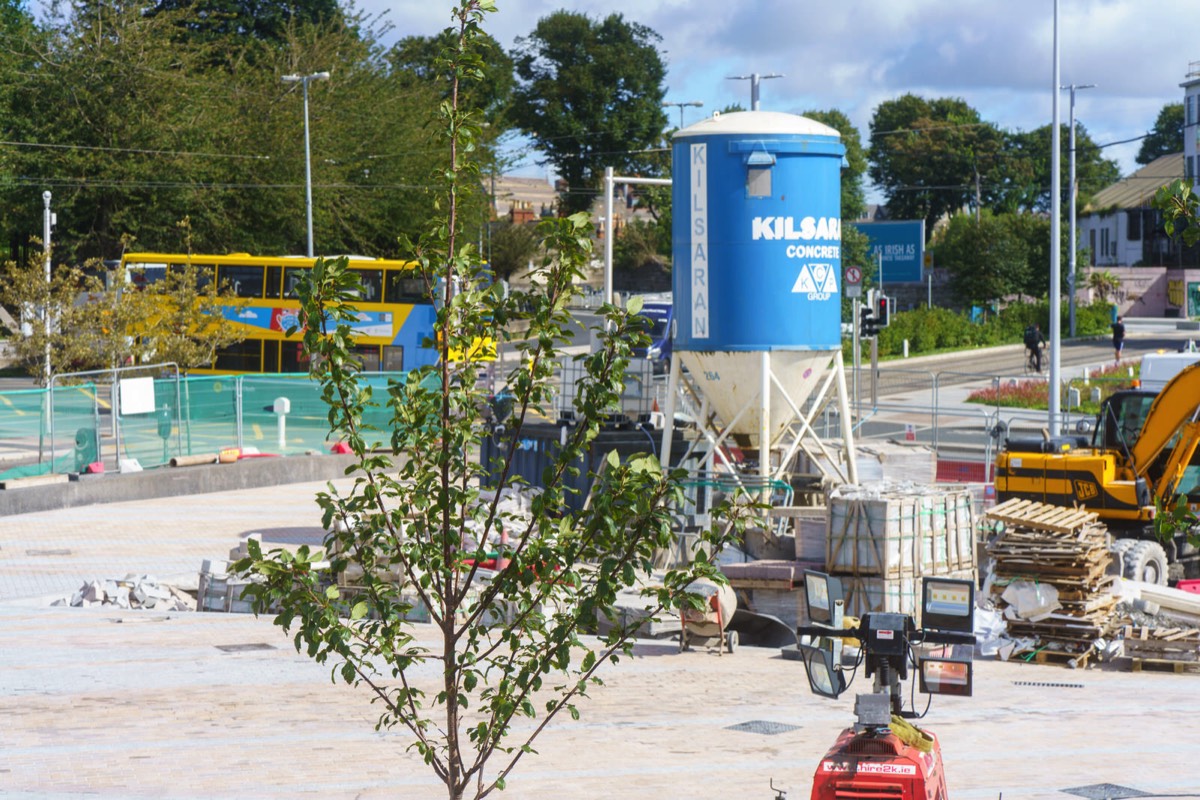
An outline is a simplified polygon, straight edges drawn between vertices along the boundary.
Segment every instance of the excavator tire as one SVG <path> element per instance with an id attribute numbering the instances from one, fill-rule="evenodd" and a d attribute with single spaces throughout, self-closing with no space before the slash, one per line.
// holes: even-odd
<path id="1" fill-rule="evenodd" d="M 1159 543 L 1147 541 L 1139 541 L 1125 551 L 1123 576 L 1131 579 L 1153 584 L 1166 585 L 1168 576 L 1167 556 Z"/>
<path id="2" fill-rule="evenodd" d="M 1114 563 L 1115 571 L 1110 568 L 1110 573 L 1123 575 L 1125 555 L 1132 547 L 1139 543 L 1139 540 L 1127 538 L 1114 539 L 1110 547 L 1110 551 Z"/>

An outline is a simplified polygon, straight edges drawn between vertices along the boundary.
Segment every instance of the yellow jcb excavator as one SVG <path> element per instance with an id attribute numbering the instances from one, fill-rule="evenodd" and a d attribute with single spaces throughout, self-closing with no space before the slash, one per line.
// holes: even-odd
<path id="1" fill-rule="evenodd" d="M 998 501 L 1020 498 L 1095 511 L 1117 539 L 1112 549 L 1123 561 L 1123 575 L 1156 583 L 1200 576 L 1200 553 L 1182 534 L 1167 542 L 1158 542 L 1153 531 L 1156 499 L 1162 508 L 1173 507 L 1182 495 L 1194 510 L 1200 509 L 1200 367 L 1200 362 L 1182 370 L 1158 392 L 1136 389 L 1114 393 L 1102 404 L 1090 442 L 1086 435 L 1009 439 L 997 456 L 995 483 Z"/>

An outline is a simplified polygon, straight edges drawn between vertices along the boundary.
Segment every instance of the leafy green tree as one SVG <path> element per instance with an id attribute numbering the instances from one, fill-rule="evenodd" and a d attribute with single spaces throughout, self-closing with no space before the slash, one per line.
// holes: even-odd
<path id="1" fill-rule="evenodd" d="M 951 289 L 964 304 L 991 305 L 1005 296 L 1021 292 L 1029 283 L 1029 246 L 1002 217 L 984 210 L 976 220 L 972 215 L 958 214 L 953 216 L 936 241 L 936 256 L 939 264 L 948 270 Z"/>
<path id="2" fill-rule="evenodd" d="M 464 107 L 478 109 L 491 129 L 484 132 L 499 135 L 505 125 L 515 85 L 514 66 L 512 58 L 491 35 L 483 34 L 478 42 L 483 65 L 481 79 L 472 83 L 460 100 Z M 453 41 L 455 34 L 453 29 L 447 29 L 435 36 L 410 36 L 401 39 L 390 49 L 386 57 L 393 70 L 415 81 L 433 83 L 442 87 L 444 98 L 448 95 L 452 84 L 451 76 L 446 73 L 446 64 L 440 62 L 441 55 Z"/>
<path id="3" fill-rule="evenodd" d="M 645 25 L 627 21 L 618 13 L 597 21 L 582 13 L 559 11 L 541 19 L 531 34 L 518 40 L 514 55 L 518 79 L 512 119 L 549 158 L 569 187 L 561 202 L 568 213 L 589 209 L 596 196 L 596 187 L 606 165 L 622 171 L 638 164 L 637 152 L 657 143 L 668 122 L 662 106 L 666 68 L 657 47 L 660 36 Z"/>
<path id="4" fill-rule="evenodd" d="M 151 14 L 188 12 L 175 17 L 180 29 L 185 31 L 190 38 L 209 40 L 253 39 L 279 45 L 287 44 L 288 27 L 298 24 L 321 25 L 339 22 L 343 17 L 336 0 L 301 0 L 297 2 L 280 2 L 276 0 L 160 0 L 151 10 Z"/>
<path id="5" fill-rule="evenodd" d="M 871 122 L 868 174 L 886 197 L 888 215 L 894 219 L 925 219 L 928 237 L 938 220 L 965 207 L 986 207 L 993 201 L 986 176 L 999 168 L 1006 137 L 993 125 L 983 121 L 977 111 L 959 98 L 939 98 L 928 100 L 910 93 L 895 100 L 886 101 L 877 108 Z"/>
<path id="6" fill-rule="evenodd" d="M 490 254 L 489 265 L 493 273 L 499 278 L 508 279 L 515 273 L 528 267 L 539 255 L 541 251 L 540 237 L 531 225 L 503 222 L 494 224 L 490 232 Z"/>
<path id="7" fill-rule="evenodd" d="M 1006 174 L 1014 178 L 1003 191 L 1010 209 L 1044 213 L 1050 210 L 1052 173 L 1051 127 L 1047 125 L 1030 132 L 1012 134 L 1008 158 L 1011 167 Z M 1114 160 L 1105 158 L 1101 149 L 1092 139 L 1084 125 L 1076 122 L 1076 175 L 1078 183 L 1077 207 L 1082 208 L 1095 193 L 1116 182 L 1120 177 L 1119 167 Z M 1069 126 L 1063 124 L 1060 136 L 1063 150 L 1060 162 L 1062 195 L 1061 207 L 1064 217 L 1069 214 L 1070 202 L 1069 158 Z M 1016 166 L 1011 162 L 1021 162 Z"/>
<path id="8" fill-rule="evenodd" d="M 1162 156 L 1182 152 L 1184 148 L 1184 103 L 1166 103 L 1158 114 L 1154 126 L 1143 141 L 1135 159 L 1137 163 L 1145 165 Z"/>
<path id="9" fill-rule="evenodd" d="M 647 267 L 660 268 L 669 261 L 662 251 L 669 250 L 671 233 L 659 223 L 633 219 L 624 226 L 613 245 L 613 263 L 615 268 L 627 271 L 635 271 Z"/>
<path id="10" fill-rule="evenodd" d="M 578 717 L 577 702 L 597 683 L 600 667 L 630 652 L 635 627 L 615 612 L 616 595 L 648 585 L 656 552 L 672 543 L 671 505 L 682 496 L 679 472 L 663 472 L 653 456 L 607 457 L 587 508 L 570 512 L 564 478 L 598 435 L 601 421 L 619 399 L 632 346 L 647 342 L 639 321 L 618 307 L 604 306 L 600 349 L 576 361 L 586 374 L 575 386 L 576 422 L 544 475 L 541 491 L 531 495 L 528 515 L 501 505 L 502 493 L 515 485 L 509 468 L 527 418 L 550 401 L 559 345 L 567 339 L 567 303 L 590 255 L 591 227 L 584 213 L 545 222 L 541 229 L 556 257 L 543 261 L 537 292 L 503 295 L 479 275 L 479 256 L 463 238 L 457 202 L 479 180 L 469 157 L 478 129 L 475 117 L 458 109 L 454 90 L 443 108 L 450 167 L 443 173 L 445 218 L 430 220 L 428 231 L 412 246 L 429 283 L 445 288 L 435 327 L 442 360 L 435 366 L 413 370 L 389 389 L 391 453 L 373 448 L 380 433 L 363 428 L 363 409 L 376 401 L 359 380 L 349 327 L 356 280 L 345 259 L 320 260 L 301 293 L 306 347 L 330 410 L 330 423 L 358 458 L 351 489 L 320 493 L 327 550 L 263 553 L 256 542 L 236 569 L 259 577 L 247 591 L 260 613 L 277 607 L 276 624 L 296 633 L 295 643 L 319 663 L 333 663 L 333 677 L 367 689 L 380 710 L 378 727 L 402 729 L 453 800 L 502 790 L 545 726 L 563 712 Z M 493 427 L 484 412 L 487 397 L 478 386 L 479 362 L 450 359 L 483 336 L 500 337 L 510 321 L 529 321 L 529 339 L 517 344 L 521 363 L 506 376 L 513 400 L 508 451 L 491 465 L 480 464 L 476 452 Z M 645 593 L 646 613 L 701 604 L 687 589 L 698 576 L 717 577 L 716 567 L 704 558 L 658 575 Z M 492 0 L 461 0 L 456 81 L 478 74 L 469 47 Z M 362 574 L 354 588 L 329 585 L 314 565 L 328 556 L 333 572 Z M 434 641 L 418 638 L 406 618 L 416 605 L 427 611 Z M 594 639 L 581 636 L 602 619 L 611 629 Z M 724 535 L 702 536 L 716 552 L 724 544 Z M 483 561 L 496 551 L 496 568 L 484 574 Z"/>
<path id="11" fill-rule="evenodd" d="M 298 85 L 281 83 L 280 75 L 329 70 L 333 78 L 310 85 L 314 226 L 319 250 L 395 256 L 397 232 L 416 231 L 433 206 L 423 184 L 434 162 L 427 111 L 436 89 L 392 76 L 366 23 L 288 24 L 283 47 L 251 39 L 179 39 L 178 26 L 194 9 L 147 15 L 132 6 L 104 4 L 54 23 L 43 35 L 23 41 L 39 69 L 21 70 L 7 87 L 16 115 L 5 120 L 7 140 L 40 144 L 6 149 L 6 168 L 20 179 L 0 184 L 0 213 L 23 242 L 38 230 L 41 190 L 51 188 L 60 225 L 56 237 L 64 261 L 118 257 L 122 235 L 132 234 L 147 248 L 168 250 L 174 242 L 173 222 L 190 215 L 198 251 L 276 253 L 305 251 L 305 221 L 303 107 Z"/>
<path id="12" fill-rule="evenodd" d="M 805 112 L 805 116 L 834 128 L 841 134 L 841 142 L 845 146 L 847 166 L 842 170 L 841 183 L 841 216 L 843 220 L 861 219 L 866 211 L 865 191 L 862 180 L 868 169 L 867 153 L 862 144 L 860 133 L 847 116 L 837 108 L 823 111 L 814 110 Z"/>

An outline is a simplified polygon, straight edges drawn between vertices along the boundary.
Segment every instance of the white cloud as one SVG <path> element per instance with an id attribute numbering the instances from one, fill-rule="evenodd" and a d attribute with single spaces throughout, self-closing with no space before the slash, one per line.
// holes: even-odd
<path id="1" fill-rule="evenodd" d="M 779 72 L 787 77 L 761 83 L 762 108 L 800 113 L 809 108 L 841 108 L 864 133 L 877 103 L 906 93 L 962 97 L 987 119 L 1007 129 L 1028 130 L 1049 123 L 1051 115 L 1053 4 L 1044 0 L 607 0 L 499 0 L 500 13 L 489 16 L 485 27 L 506 47 L 533 29 L 540 17 L 562 8 L 598 16 L 619 13 L 660 33 L 668 64 L 669 99 L 704 101 L 704 114 L 732 103 L 750 105 L 747 82 L 725 80 L 728 75 Z M 1060 0 L 1061 82 L 1098 84 L 1078 97 L 1077 116 L 1098 142 L 1139 136 L 1151 127 L 1163 103 L 1180 101 L 1189 61 L 1200 60 L 1200 21 L 1194 0 Z M 449 21 L 450 0 L 359 0 L 365 10 L 389 8 L 395 36 L 434 33 Z M 1136 145 L 1112 148 L 1125 171 L 1132 169 Z M 1067 122 L 1066 96 L 1061 101 L 1061 119 Z M 688 109 L 687 120 L 694 120 L 700 111 Z"/>

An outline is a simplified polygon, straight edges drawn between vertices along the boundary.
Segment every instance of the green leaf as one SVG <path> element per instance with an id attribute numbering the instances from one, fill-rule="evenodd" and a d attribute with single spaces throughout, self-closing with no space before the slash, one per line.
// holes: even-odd
<path id="1" fill-rule="evenodd" d="M 351 620 L 356 621 L 361 619 L 366 616 L 369 607 L 365 601 L 360 601 L 354 605 L 351 611 Z"/>
<path id="2" fill-rule="evenodd" d="M 338 585 L 332 585 L 326 588 L 325 594 L 326 598 L 330 600 L 334 600 L 338 599 L 340 595 L 340 591 Z"/>

